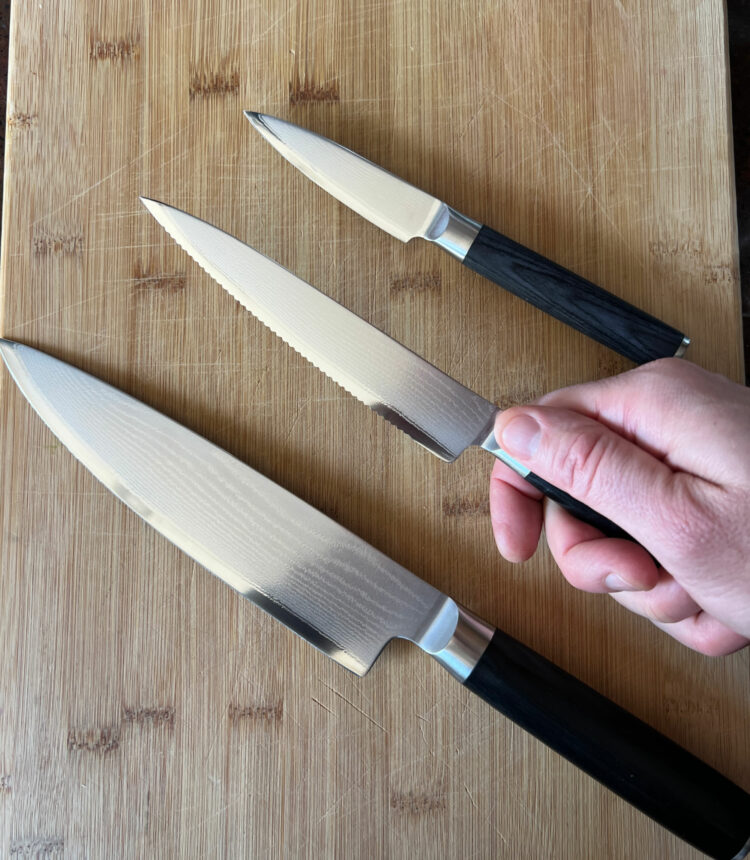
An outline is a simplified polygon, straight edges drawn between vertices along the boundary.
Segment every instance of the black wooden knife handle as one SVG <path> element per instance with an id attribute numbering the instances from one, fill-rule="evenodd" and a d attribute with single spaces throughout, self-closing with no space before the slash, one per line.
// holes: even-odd
<path id="1" fill-rule="evenodd" d="M 750 847 L 750 795 L 702 761 L 619 706 L 518 641 L 498 630 L 464 684 L 489 704 L 656 821 L 711 857 L 727 860 L 744 856 L 743 849 Z"/>
<path id="2" fill-rule="evenodd" d="M 462 261 L 466 266 L 540 309 L 637 363 L 643 363 L 660 358 L 682 354 L 688 342 L 683 333 L 539 254 L 483 225 Z"/>

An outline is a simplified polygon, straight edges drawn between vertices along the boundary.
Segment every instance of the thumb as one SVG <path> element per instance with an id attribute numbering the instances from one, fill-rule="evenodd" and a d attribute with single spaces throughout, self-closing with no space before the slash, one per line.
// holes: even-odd
<path id="1" fill-rule="evenodd" d="M 645 546 L 653 544 L 654 530 L 669 506 L 674 474 L 666 464 L 613 430 L 593 419 L 570 410 L 543 406 L 525 406 L 508 409 L 496 418 L 495 435 L 501 447 L 535 474 L 618 524 Z"/>

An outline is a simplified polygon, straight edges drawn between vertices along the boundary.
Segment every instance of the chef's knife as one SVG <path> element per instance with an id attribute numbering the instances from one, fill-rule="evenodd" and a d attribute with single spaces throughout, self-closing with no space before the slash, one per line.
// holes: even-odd
<path id="1" fill-rule="evenodd" d="M 683 354 L 689 343 L 683 333 L 537 253 L 456 211 L 445 203 L 406 182 L 354 152 L 326 138 L 291 123 L 269 115 L 246 111 L 245 116 L 269 143 L 304 174 L 340 201 L 379 227 L 403 242 L 418 237 L 434 242 L 476 272 L 563 322 L 638 363 Z"/>
<path id="2" fill-rule="evenodd" d="M 24 396 L 59 440 L 121 500 L 200 564 L 348 669 L 363 676 L 393 637 L 409 639 L 433 657 L 470 690 L 677 835 L 715 858 L 742 858 L 750 847 L 750 794 L 658 732 L 538 654 L 482 620 L 315 509 L 196 434 L 135 399 L 77 369 L 35 349 L 0 338 L 0 352 Z"/>
<path id="3" fill-rule="evenodd" d="M 500 447 L 493 432 L 498 408 L 264 255 L 214 226 L 172 206 L 142 197 L 142 202 L 168 233 L 214 278 L 248 310 L 336 382 L 442 459 L 450 462 L 471 445 L 479 445 L 512 468 L 530 484 L 582 520 L 611 537 L 629 537 L 619 526 L 528 470 Z"/>

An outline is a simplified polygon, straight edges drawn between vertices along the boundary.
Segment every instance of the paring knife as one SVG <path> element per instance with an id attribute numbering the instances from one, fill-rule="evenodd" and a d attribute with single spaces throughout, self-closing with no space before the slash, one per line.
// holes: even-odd
<path id="1" fill-rule="evenodd" d="M 144 404 L 85 373 L 38 350 L 0 338 L 0 353 L 24 396 L 55 435 L 113 493 L 193 559 L 345 667 L 364 676 L 391 638 L 409 639 L 433 657 L 470 690 L 651 817 L 712 857 L 740 860 L 750 848 L 750 794 L 664 736 L 532 650 L 482 620 L 309 505 L 196 434 Z"/>
<path id="2" fill-rule="evenodd" d="M 258 251 L 207 222 L 161 202 L 141 197 L 141 201 L 170 235 L 182 247 L 243 306 L 333 380 L 443 460 L 453 461 L 467 448 L 476 444 L 500 459 L 541 492 L 580 519 L 612 537 L 629 537 L 619 526 L 530 471 L 501 448 L 494 435 L 494 423 L 498 408 Z"/>
<path id="3" fill-rule="evenodd" d="M 456 211 L 445 203 L 406 182 L 354 152 L 324 137 L 273 116 L 245 110 L 245 116 L 269 143 L 304 174 L 337 199 L 379 227 L 403 242 L 418 237 L 434 242 L 471 269 L 561 321 L 638 363 L 642 363 L 664 357 L 683 355 L 690 341 L 683 333 L 537 253 Z"/>

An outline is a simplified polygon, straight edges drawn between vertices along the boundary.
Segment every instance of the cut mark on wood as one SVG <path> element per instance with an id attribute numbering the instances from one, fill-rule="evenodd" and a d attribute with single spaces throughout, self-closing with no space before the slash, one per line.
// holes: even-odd
<path id="1" fill-rule="evenodd" d="M 443 795 L 420 794 L 413 792 L 409 792 L 404 794 L 392 793 L 390 799 L 390 808 L 397 812 L 415 815 L 423 815 L 442 811 L 446 809 L 446 799 Z"/>
<path id="2" fill-rule="evenodd" d="M 32 237 L 32 245 L 33 253 L 38 256 L 80 256 L 83 251 L 84 238 L 81 232 L 71 233 L 52 233 L 45 231 L 39 231 Z"/>
<path id="3" fill-rule="evenodd" d="M 171 706 L 137 706 L 133 707 L 123 706 L 122 713 L 122 722 L 143 725 L 151 727 L 162 726 L 173 728 L 175 720 L 175 709 Z"/>
<path id="4" fill-rule="evenodd" d="M 191 100 L 197 97 L 226 96 L 238 93 L 240 81 L 239 70 L 233 69 L 227 72 L 219 71 L 210 73 L 204 72 L 194 72 L 191 76 L 189 86 L 189 95 Z"/>
<path id="5" fill-rule="evenodd" d="M 315 697 L 311 697 L 311 700 L 332 715 L 335 716 L 334 712 L 329 708 L 317 699 Z"/>
<path id="6" fill-rule="evenodd" d="M 321 83 L 317 83 L 305 74 L 304 78 L 300 78 L 297 72 L 289 84 L 289 104 L 293 106 L 303 103 L 335 103 L 340 101 L 339 83 L 337 77 Z"/>
<path id="7" fill-rule="evenodd" d="M 186 285 L 186 277 L 184 273 L 157 273 L 144 269 L 141 265 L 136 265 L 133 274 L 134 291 L 139 292 L 150 291 L 163 292 L 179 292 L 185 289 Z"/>
<path id="8" fill-rule="evenodd" d="M 64 839 L 61 837 L 40 837 L 10 841 L 10 856 L 17 857 L 46 857 L 64 854 Z"/>
<path id="9" fill-rule="evenodd" d="M 10 774 L 0 774 L 0 794 L 10 794 L 12 790 L 11 785 L 11 778 Z"/>
<path id="10" fill-rule="evenodd" d="M 38 118 L 38 114 L 32 114 L 19 112 L 8 117 L 7 124 L 9 129 L 14 130 L 23 130 L 28 129 L 37 123 Z"/>
<path id="11" fill-rule="evenodd" d="M 478 515 L 485 515 L 489 514 L 489 499 L 474 499 L 467 497 L 453 498 L 453 499 L 445 497 L 442 502 L 442 509 L 444 516 L 451 517 Z"/>
<path id="12" fill-rule="evenodd" d="M 281 721 L 283 717 L 283 701 L 280 700 L 274 703 L 264 703 L 241 705 L 234 703 L 230 704 L 228 713 L 230 721 L 237 723 L 244 720 L 259 722 L 277 723 Z"/>
<path id="13" fill-rule="evenodd" d="M 406 274 L 393 277 L 390 285 L 391 293 L 396 294 L 406 292 L 437 291 L 441 290 L 442 282 L 440 271 L 433 271 L 431 272 L 422 272 L 414 274 Z"/>
<path id="14" fill-rule="evenodd" d="M 339 691 L 334 688 L 326 684 L 333 693 L 340 698 L 356 711 L 368 720 L 372 724 L 378 728 L 386 734 L 388 733 L 386 728 L 360 707 L 356 705 Z"/>
<path id="15" fill-rule="evenodd" d="M 119 727 L 104 727 L 99 729 L 70 730 L 67 739 L 67 748 L 69 752 L 84 751 L 105 754 L 112 752 L 119 747 L 120 737 Z"/>
<path id="16" fill-rule="evenodd" d="M 96 37 L 92 33 L 90 37 L 89 54 L 90 60 L 95 62 L 106 61 L 117 63 L 140 58 L 140 42 L 139 37 L 130 36 L 113 40 Z"/>
<path id="17" fill-rule="evenodd" d="M 467 785 L 464 782 L 464 788 L 474 808 L 478 810 L 480 808 L 479 807 L 471 793 Z"/>

